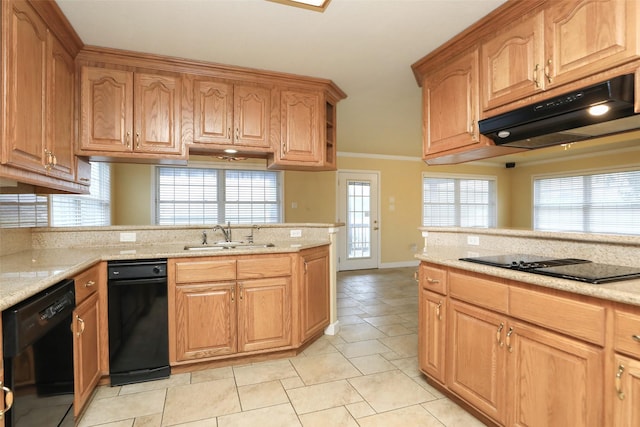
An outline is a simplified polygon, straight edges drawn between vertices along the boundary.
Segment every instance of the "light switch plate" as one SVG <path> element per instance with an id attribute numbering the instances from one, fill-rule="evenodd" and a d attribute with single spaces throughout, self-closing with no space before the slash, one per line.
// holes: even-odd
<path id="1" fill-rule="evenodd" d="M 479 236 L 476 236 L 470 235 L 468 236 L 467 237 L 467 244 L 470 245 L 475 245 L 475 246 L 479 245 Z"/>
<path id="2" fill-rule="evenodd" d="M 302 237 L 302 230 L 298 229 L 293 229 L 295 230 L 290 230 L 290 237 Z"/>

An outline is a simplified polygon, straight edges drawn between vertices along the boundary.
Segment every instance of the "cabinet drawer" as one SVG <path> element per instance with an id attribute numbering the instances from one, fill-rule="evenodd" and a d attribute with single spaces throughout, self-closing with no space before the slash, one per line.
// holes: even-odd
<path id="1" fill-rule="evenodd" d="M 487 308 L 502 313 L 507 313 L 508 307 L 508 287 L 504 284 L 473 275 L 454 272 L 449 272 L 449 293 L 451 297 L 469 302 L 476 306 Z"/>
<path id="2" fill-rule="evenodd" d="M 617 351 L 631 355 L 640 358 L 640 310 L 636 314 L 624 311 L 616 310 L 614 316 L 614 346 Z"/>
<path id="3" fill-rule="evenodd" d="M 288 256 L 260 256 L 258 257 L 239 258 L 237 262 L 237 275 L 238 279 L 242 279 L 261 278 L 287 276 L 291 275 L 291 258 Z"/>
<path id="4" fill-rule="evenodd" d="M 510 288 L 510 312 L 511 316 L 534 323 L 539 326 L 548 328 L 558 332 L 602 346 L 604 345 L 605 323 L 606 312 L 604 307 L 574 299 L 515 287 Z"/>
<path id="5" fill-rule="evenodd" d="M 100 269 L 98 264 L 80 273 L 74 277 L 75 285 L 76 306 L 79 304 L 92 294 L 97 291 L 100 278 Z"/>
<path id="6" fill-rule="evenodd" d="M 419 276 L 420 286 L 424 289 L 439 293 L 445 295 L 447 291 L 447 271 L 444 269 L 425 264 L 424 263 L 420 265 L 420 274 Z"/>
<path id="7" fill-rule="evenodd" d="M 202 259 L 195 261 L 186 261 L 176 262 L 175 269 L 175 283 L 201 283 L 231 280 L 235 280 L 236 276 L 236 259 L 210 259 Z"/>

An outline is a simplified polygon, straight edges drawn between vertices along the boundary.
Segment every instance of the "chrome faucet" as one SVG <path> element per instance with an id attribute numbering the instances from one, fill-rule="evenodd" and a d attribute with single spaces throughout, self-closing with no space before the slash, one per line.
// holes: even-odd
<path id="1" fill-rule="evenodd" d="M 224 235 L 226 243 L 227 242 L 231 242 L 232 240 L 232 234 L 230 225 L 230 221 L 229 221 L 225 230 L 225 226 L 218 225 L 214 226 L 212 231 L 221 230 Z"/>
<path id="2" fill-rule="evenodd" d="M 206 231 L 203 231 L 202 234 L 202 245 L 206 245 L 208 244 L 207 239 L 207 235 Z"/>

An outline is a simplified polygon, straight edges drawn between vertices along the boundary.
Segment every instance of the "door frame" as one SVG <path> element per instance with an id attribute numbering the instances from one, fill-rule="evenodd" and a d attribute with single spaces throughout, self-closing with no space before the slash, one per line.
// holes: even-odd
<path id="1" fill-rule="evenodd" d="M 347 230 L 346 211 L 346 198 L 342 200 L 343 188 L 340 181 L 349 175 L 361 175 L 368 178 L 374 178 L 375 182 L 375 197 L 371 201 L 371 207 L 375 209 L 376 218 L 372 217 L 372 221 L 377 221 L 377 230 L 372 230 L 373 234 L 371 240 L 371 250 L 372 254 L 369 264 L 359 263 L 363 266 L 350 266 L 349 270 L 380 268 L 380 263 L 381 247 L 380 243 L 381 237 L 380 204 L 380 180 L 381 175 L 380 171 L 344 169 L 339 169 L 336 174 L 336 219 L 345 226 L 339 227 L 337 235 L 337 244 L 336 259 L 337 271 L 345 270 L 346 250 L 347 241 L 346 234 Z"/>

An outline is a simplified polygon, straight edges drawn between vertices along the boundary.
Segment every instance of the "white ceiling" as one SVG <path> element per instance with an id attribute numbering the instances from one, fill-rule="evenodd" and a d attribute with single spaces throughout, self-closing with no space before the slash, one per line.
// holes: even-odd
<path id="1" fill-rule="evenodd" d="M 85 44 L 124 49 L 325 78 L 333 81 L 349 96 L 338 105 L 338 150 L 344 152 L 368 153 L 420 157 L 422 144 L 421 93 L 410 69 L 410 65 L 500 5 L 505 0 L 332 0 L 324 14 L 264 0 L 56 0 L 59 5 Z"/>

